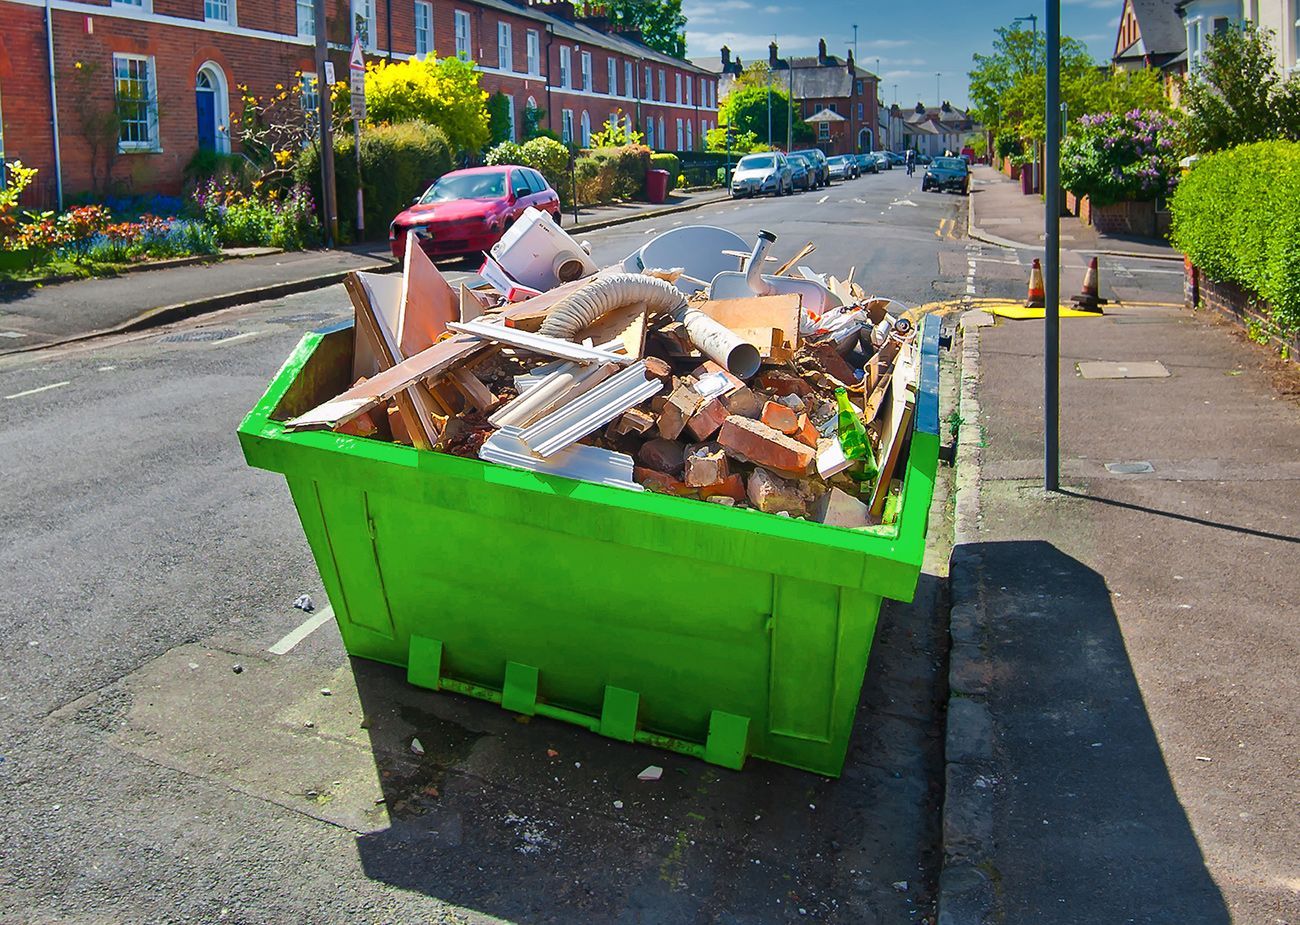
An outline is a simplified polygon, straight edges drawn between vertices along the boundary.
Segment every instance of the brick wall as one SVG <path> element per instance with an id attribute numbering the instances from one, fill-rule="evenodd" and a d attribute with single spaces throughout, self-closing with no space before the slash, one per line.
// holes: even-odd
<path id="1" fill-rule="evenodd" d="M 1184 290 L 1185 306 L 1190 309 L 1204 308 L 1251 332 L 1253 338 L 1263 338 L 1270 347 L 1294 361 L 1300 361 L 1300 333 L 1285 335 L 1273 329 L 1268 303 L 1234 283 L 1214 281 L 1185 259 L 1184 264 Z"/>
<path id="2" fill-rule="evenodd" d="M 1156 237 L 1155 207 L 1153 202 L 1122 202 L 1104 206 L 1092 205 L 1090 210 L 1091 224 L 1101 234 L 1128 234 L 1146 237 Z"/>

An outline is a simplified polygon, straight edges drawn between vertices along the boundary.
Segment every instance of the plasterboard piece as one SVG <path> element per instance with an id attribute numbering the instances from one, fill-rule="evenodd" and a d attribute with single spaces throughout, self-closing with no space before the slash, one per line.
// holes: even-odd
<path id="1" fill-rule="evenodd" d="M 519 437 L 519 428 L 506 427 L 494 433 L 481 447 L 479 455 L 485 461 L 542 474 L 560 476 L 635 491 L 644 491 L 643 487 L 633 480 L 633 459 L 628 455 L 586 445 L 573 445 L 545 459 L 533 455 Z"/>
<path id="2" fill-rule="evenodd" d="M 448 329 L 542 354 L 585 364 L 596 362 L 609 362 L 625 365 L 635 361 L 634 357 L 539 334 L 531 333 L 503 325 L 479 321 L 463 323 L 450 323 Z"/>
<path id="3" fill-rule="evenodd" d="M 639 361 L 585 394 L 525 429 L 520 437 L 535 454 L 544 457 L 551 456 L 612 420 L 624 411 L 658 393 L 664 385 L 659 379 L 646 379 L 646 368 L 643 361 Z"/>

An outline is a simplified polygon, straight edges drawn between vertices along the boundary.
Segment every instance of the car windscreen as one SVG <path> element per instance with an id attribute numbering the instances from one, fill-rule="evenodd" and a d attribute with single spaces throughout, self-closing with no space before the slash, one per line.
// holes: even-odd
<path id="1" fill-rule="evenodd" d="M 775 158 L 771 156 L 746 156 L 739 161 L 738 165 L 738 169 L 769 169 L 775 167 Z"/>
<path id="2" fill-rule="evenodd" d="M 480 173 L 472 174 L 449 175 L 441 178 L 421 197 L 421 203 L 429 203 L 468 199 L 496 199 L 505 196 L 505 173 Z"/>
<path id="3" fill-rule="evenodd" d="M 956 170 L 963 170 L 967 167 L 964 160 L 957 158 L 948 158 L 940 157 L 933 160 L 933 166 L 941 169 Z"/>

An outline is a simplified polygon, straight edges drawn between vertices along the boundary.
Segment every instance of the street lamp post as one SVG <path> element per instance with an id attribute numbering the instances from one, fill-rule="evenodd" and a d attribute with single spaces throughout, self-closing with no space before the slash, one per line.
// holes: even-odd
<path id="1" fill-rule="evenodd" d="M 1060 0 L 1046 0 L 1046 69 L 1045 116 L 1046 138 L 1045 165 L 1045 265 L 1044 286 L 1045 308 L 1044 349 L 1044 409 L 1045 419 L 1044 460 L 1045 464 L 1044 487 L 1049 493 L 1059 490 L 1059 271 L 1060 266 L 1059 235 L 1060 193 L 1059 188 L 1060 107 Z"/>

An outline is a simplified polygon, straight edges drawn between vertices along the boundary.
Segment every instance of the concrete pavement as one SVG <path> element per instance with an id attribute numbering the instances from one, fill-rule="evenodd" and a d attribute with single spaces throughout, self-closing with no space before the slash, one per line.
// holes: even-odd
<path id="1" fill-rule="evenodd" d="M 959 450 L 957 543 L 952 559 L 952 649 L 945 816 L 945 869 L 939 920 L 947 925 L 981 922 L 1289 923 L 1300 920 L 1295 864 L 1300 848 L 1293 819 L 1298 789 L 1293 774 L 1296 685 L 1295 565 L 1300 552 L 1300 409 L 1274 392 L 1263 351 L 1225 329 L 1179 309 L 1133 306 L 1062 324 L 1062 493 L 1046 496 L 1041 489 L 1041 321 L 1001 323 L 968 331 L 962 400 L 964 450 Z M 1162 364 L 1168 376 L 1121 379 L 1153 361 Z"/>

